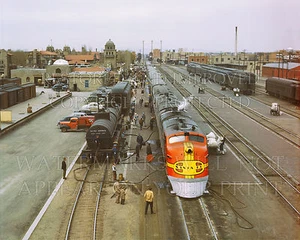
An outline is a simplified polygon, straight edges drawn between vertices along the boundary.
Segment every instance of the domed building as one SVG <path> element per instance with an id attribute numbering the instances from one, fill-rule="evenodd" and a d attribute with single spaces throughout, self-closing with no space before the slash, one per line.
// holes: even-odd
<path id="1" fill-rule="evenodd" d="M 49 78 L 54 78 L 58 80 L 56 81 L 60 81 L 57 79 L 63 79 L 68 77 L 68 75 L 72 70 L 72 68 L 66 60 L 62 59 L 58 59 L 51 65 L 47 65 L 46 68 L 46 79 Z"/>
<path id="2" fill-rule="evenodd" d="M 63 59 L 59 59 L 57 60 L 52 64 L 55 65 L 69 65 L 68 61 L 67 61 Z"/>
<path id="3" fill-rule="evenodd" d="M 110 40 L 106 42 L 104 50 L 104 67 L 108 69 L 113 70 L 117 68 L 117 57 L 116 50 L 114 42 L 111 41 L 111 39 L 108 39 Z"/>

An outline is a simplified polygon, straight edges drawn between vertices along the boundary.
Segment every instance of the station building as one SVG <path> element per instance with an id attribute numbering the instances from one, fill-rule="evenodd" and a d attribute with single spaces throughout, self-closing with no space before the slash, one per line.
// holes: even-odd
<path id="1" fill-rule="evenodd" d="M 104 67 L 108 69 L 106 70 L 116 70 L 117 66 L 117 54 L 114 42 L 110 41 L 112 40 L 110 38 L 109 41 L 106 42 L 104 50 Z"/>
<path id="2" fill-rule="evenodd" d="M 57 53 L 53 55 L 49 54 L 44 55 L 36 51 L 31 52 L 29 60 L 41 65 L 45 68 L 23 68 L 11 70 L 11 77 L 16 77 L 21 78 L 22 84 L 27 83 L 33 83 L 41 86 L 50 87 L 57 83 L 62 82 L 68 84 L 72 91 L 93 91 L 104 85 L 111 85 L 120 79 L 115 71 L 111 71 L 117 69 L 117 54 L 115 44 L 110 40 L 106 42 L 103 56 L 104 62 L 104 67 L 99 67 L 99 54 L 77 55 L 73 55 L 66 56 L 66 59 L 58 59 L 51 64 L 48 64 L 57 57 Z M 49 56 L 40 62 L 42 56 Z M 44 64 L 48 61 L 47 65 Z"/>

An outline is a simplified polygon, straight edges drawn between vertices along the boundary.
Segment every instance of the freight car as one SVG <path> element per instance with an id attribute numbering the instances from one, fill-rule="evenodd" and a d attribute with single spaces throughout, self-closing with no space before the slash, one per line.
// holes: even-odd
<path id="1" fill-rule="evenodd" d="M 191 75 L 191 73 L 202 77 L 217 83 L 228 87 L 231 89 L 238 88 L 242 94 L 255 94 L 255 84 L 256 78 L 255 74 L 251 73 L 244 72 L 240 70 L 214 66 L 214 65 L 201 64 L 192 62 L 187 65 L 187 70 Z"/>
<path id="2" fill-rule="evenodd" d="M 290 101 L 298 103 L 300 102 L 300 82 L 298 81 L 288 79 L 273 77 L 266 79 L 266 81 L 265 88 L 267 93 L 273 96 L 280 98 L 287 99 Z"/>
<path id="3" fill-rule="evenodd" d="M 96 93 L 96 97 L 101 104 L 102 102 L 105 106 L 105 110 L 97 113 L 95 113 L 95 121 L 92 125 L 87 131 L 86 135 L 87 147 L 83 152 L 99 157 L 112 153 L 113 148 L 115 147 L 119 148 L 123 143 L 122 142 L 123 139 L 120 137 L 122 129 L 122 123 L 124 114 L 127 114 L 130 108 L 131 98 L 131 86 L 130 82 L 126 81 L 122 81 L 107 90 Z"/>
<path id="4" fill-rule="evenodd" d="M 208 150 L 206 137 L 199 127 L 187 113 L 179 109 L 180 103 L 176 97 L 167 87 L 165 83 L 157 72 L 155 68 L 148 64 L 148 68 L 151 84 L 152 84 L 153 106 L 155 112 L 159 134 L 160 141 L 163 152 L 163 158 L 165 162 L 166 174 L 172 186 L 173 190 L 178 196 L 186 198 L 193 198 L 201 196 L 205 191 L 208 179 Z"/>
<path id="5" fill-rule="evenodd" d="M 109 107 L 104 112 L 96 113 L 95 116 L 95 121 L 92 125 L 87 131 L 86 135 L 87 147 L 88 145 L 87 151 L 95 155 L 99 153 L 104 153 L 111 152 L 113 147 L 114 142 L 118 142 L 119 137 L 120 133 L 122 127 L 121 122 L 122 117 L 121 112 L 121 107 L 117 106 L 113 108 Z"/>

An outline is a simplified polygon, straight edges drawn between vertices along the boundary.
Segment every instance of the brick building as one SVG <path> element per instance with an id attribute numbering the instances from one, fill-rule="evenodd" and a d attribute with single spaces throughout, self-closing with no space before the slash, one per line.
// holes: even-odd
<path id="1" fill-rule="evenodd" d="M 279 63 L 270 63 L 263 65 L 262 70 L 262 76 L 265 77 L 277 77 L 291 79 L 300 80 L 300 63 L 289 62 L 283 63 L 277 62 Z"/>
<path id="2" fill-rule="evenodd" d="M 200 56 L 196 56 L 192 55 L 193 56 L 188 56 L 188 63 L 193 62 L 201 63 L 204 64 L 208 64 L 208 56 L 202 56 L 204 55 Z"/>

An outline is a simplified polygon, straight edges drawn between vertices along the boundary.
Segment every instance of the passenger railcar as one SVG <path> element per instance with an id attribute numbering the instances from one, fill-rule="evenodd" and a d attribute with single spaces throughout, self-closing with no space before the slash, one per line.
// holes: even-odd
<path id="1" fill-rule="evenodd" d="M 300 82 L 298 81 L 288 79 L 273 77 L 266 79 L 265 87 L 266 91 L 266 92 L 273 96 L 290 100 L 291 101 L 299 103 L 300 101 Z"/>
<path id="2" fill-rule="evenodd" d="M 118 83 L 112 87 L 111 92 L 111 100 L 120 105 L 122 109 L 122 113 L 126 113 L 130 110 L 131 96 L 131 86 L 130 82 L 126 81 L 118 82 Z"/>
<path id="3" fill-rule="evenodd" d="M 153 66 L 147 65 L 152 86 L 153 106 L 156 116 L 160 139 L 163 152 L 163 157 L 165 162 L 166 172 L 168 178 L 176 195 L 186 198 L 193 198 L 201 196 L 205 191 L 208 179 L 208 156 L 207 139 L 199 127 L 186 112 L 178 109 L 179 102 L 175 95 L 168 89 L 165 83 L 161 78 L 159 74 Z"/>
<path id="4" fill-rule="evenodd" d="M 187 65 L 187 71 L 194 74 L 199 75 L 204 78 L 208 79 L 221 85 L 224 85 L 230 88 L 230 89 L 239 88 L 241 93 L 246 94 L 255 94 L 255 84 L 256 78 L 255 74 L 251 73 L 244 72 L 240 70 L 214 66 L 214 65 L 201 64 L 192 62 Z"/>

